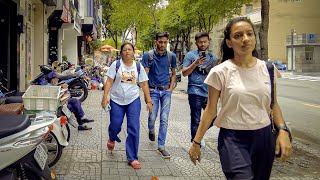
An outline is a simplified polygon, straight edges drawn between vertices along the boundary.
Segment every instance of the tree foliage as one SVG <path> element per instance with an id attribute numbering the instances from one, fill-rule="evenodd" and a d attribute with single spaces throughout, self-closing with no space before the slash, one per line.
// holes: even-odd
<path id="1" fill-rule="evenodd" d="M 171 0 L 169 6 L 173 5 L 174 7 L 180 7 L 174 9 L 178 12 L 175 12 L 180 14 L 182 21 L 186 20 L 188 22 L 192 21 L 193 23 L 192 25 L 198 28 L 199 31 L 203 31 L 209 33 L 212 31 L 214 25 L 224 18 L 232 17 L 232 16 L 240 13 L 243 5 L 252 1 L 253 0 L 200 0 L 196 1 L 192 0 Z"/>
<path id="2" fill-rule="evenodd" d="M 110 33 L 123 38 L 123 42 L 128 36 L 128 32 L 133 32 L 136 39 L 136 45 L 139 49 L 146 50 L 153 47 L 154 34 L 158 31 L 163 30 L 169 32 L 172 38 L 179 39 L 185 42 L 188 42 L 192 29 L 196 28 L 200 31 L 211 32 L 215 24 L 224 18 L 239 14 L 243 5 L 252 1 L 253 0 L 174 0 L 170 0 L 168 6 L 162 9 L 157 6 L 159 0 L 102 0 L 105 7 L 103 15 L 105 20 L 104 23 Z M 189 43 L 186 44 L 188 50 Z"/>

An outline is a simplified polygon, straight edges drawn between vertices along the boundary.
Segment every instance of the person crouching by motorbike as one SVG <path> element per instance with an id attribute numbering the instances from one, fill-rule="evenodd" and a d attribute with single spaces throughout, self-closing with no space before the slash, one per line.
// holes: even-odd
<path id="1" fill-rule="evenodd" d="M 86 123 L 94 122 L 94 120 L 88 119 L 85 116 L 85 114 L 82 108 L 79 100 L 75 98 L 71 98 L 69 99 L 68 100 L 68 108 L 75 116 L 77 120 L 78 124 L 78 130 L 91 130 L 92 128 L 85 125 L 83 124 Z M 51 84 L 47 84 L 53 86 L 58 86 L 58 82 L 59 80 L 57 74 L 53 72 L 51 72 L 47 75 L 46 80 Z M 64 84 L 66 83 L 59 85 L 63 88 L 68 88 L 68 84 Z"/>

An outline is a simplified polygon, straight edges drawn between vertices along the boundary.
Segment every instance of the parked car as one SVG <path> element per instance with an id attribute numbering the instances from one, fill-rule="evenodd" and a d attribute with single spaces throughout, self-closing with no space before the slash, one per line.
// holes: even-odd
<path id="1" fill-rule="evenodd" d="M 278 70 L 286 70 L 287 69 L 286 64 L 282 64 L 282 61 L 272 61 L 272 62 Z"/>

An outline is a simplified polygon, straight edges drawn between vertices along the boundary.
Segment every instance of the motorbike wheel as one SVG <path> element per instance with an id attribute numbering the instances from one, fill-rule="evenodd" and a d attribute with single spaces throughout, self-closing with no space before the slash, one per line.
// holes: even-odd
<path id="1" fill-rule="evenodd" d="M 72 89 L 82 90 L 83 91 L 82 96 L 78 97 L 73 97 L 79 99 L 80 102 L 83 102 L 85 99 L 86 101 L 86 99 L 88 95 L 88 89 L 85 84 L 81 83 L 77 83 L 73 84 L 69 86 L 69 90 L 72 91 Z"/>
<path id="2" fill-rule="evenodd" d="M 60 145 L 57 138 L 52 131 L 50 133 L 43 143 L 45 144 L 48 150 L 48 157 L 47 162 L 48 160 L 48 166 L 51 167 L 55 165 L 59 160 L 61 158 L 63 147 L 64 146 Z"/>

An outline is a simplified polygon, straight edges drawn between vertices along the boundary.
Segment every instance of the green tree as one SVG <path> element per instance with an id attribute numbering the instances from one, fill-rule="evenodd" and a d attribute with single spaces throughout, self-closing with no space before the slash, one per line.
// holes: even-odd
<path id="1" fill-rule="evenodd" d="M 113 38 L 116 43 L 118 37 L 122 37 L 122 42 L 126 41 L 128 37 L 130 32 L 134 32 L 134 35 L 136 40 L 137 46 L 140 46 L 140 48 L 146 48 L 150 46 L 148 40 L 145 46 L 142 40 L 146 39 L 150 35 L 150 31 L 154 32 L 158 27 L 159 21 L 156 14 L 157 12 L 156 3 L 157 5 L 158 0 L 103 0 L 103 8 L 104 10 L 103 15 L 105 20 L 104 24 L 109 35 Z"/>
<path id="2" fill-rule="evenodd" d="M 186 45 L 186 50 L 189 51 L 190 49 L 190 34 L 195 27 L 199 31 L 203 31 L 209 34 L 212 30 L 215 24 L 222 20 L 224 18 L 228 18 L 240 13 L 242 6 L 252 1 L 253 0 L 236 0 L 238 1 L 230 0 L 200 0 L 196 1 L 192 0 L 171 0 L 169 6 L 163 10 L 161 10 L 161 17 L 160 26 L 162 30 L 166 30 L 170 32 L 171 36 L 174 37 L 176 43 L 180 40 L 186 43 L 181 43 Z M 174 49 L 174 52 L 177 48 L 178 42 Z"/>
<path id="3" fill-rule="evenodd" d="M 160 24 L 161 30 L 169 31 L 171 36 L 174 40 L 176 42 L 186 42 L 181 44 L 186 44 L 186 49 L 189 50 L 190 48 L 189 38 L 193 27 L 196 25 L 196 20 L 195 22 L 196 17 L 194 13 L 187 13 L 187 9 L 184 8 L 189 5 L 187 0 L 172 0 L 174 1 L 170 1 L 170 3 L 165 9 L 161 10 L 160 11 L 161 17 Z M 176 43 L 173 51 L 176 52 L 178 44 L 179 43 Z"/>
<path id="4" fill-rule="evenodd" d="M 243 5 L 251 2 L 253 0 L 202 0 L 196 1 L 190 0 L 186 0 L 187 2 L 185 9 L 187 16 L 192 16 L 196 15 L 197 16 L 197 20 L 198 26 L 199 31 L 203 31 L 209 33 L 212 31 L 214 25 L 224 18 L 228 18 L 240 13 Z"/>
<path id="5" fill-rule="evenodd" d="M 102 17 L 103 35 L 105 39 L 110 38 L 112 38 L 115 44 L 115 48 L 118 49 L 118 42 L 117 44 L 119 37 L 119 29 L 114 26 L 113 27 L 113 23 L 111 20 L 112 13 L 114 12 L 114 9 L 111 3 L 111 0 L 102 0 L 102 10 L 103 8 Z"/>

